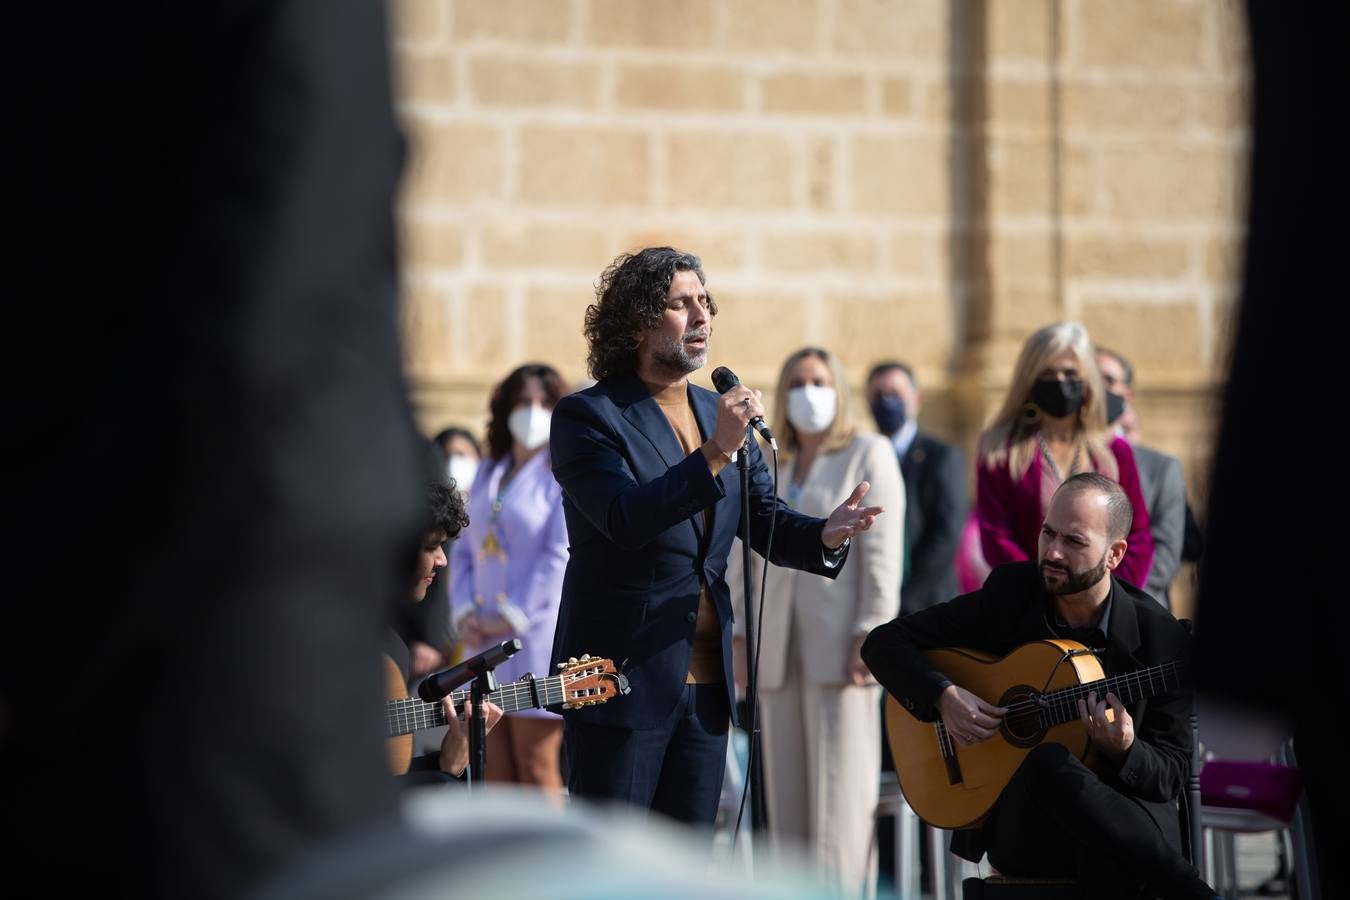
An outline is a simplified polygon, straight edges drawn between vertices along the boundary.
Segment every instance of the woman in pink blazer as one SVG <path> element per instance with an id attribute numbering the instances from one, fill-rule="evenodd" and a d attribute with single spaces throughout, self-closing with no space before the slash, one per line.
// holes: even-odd
<path id="1" fill-rule="evenodd" d="M 1142 589 L 1146 581 L 1153 555 L 1150 522 L 1130 444 L 1108 431 L 1105 410 L 1105 393 L 1088 333 L 1079 322 L 1061 322 L 1044 327 L 1029 337 L 1021 349 L 1006 398 L 989 428 L 981 435 L 977 461 L 976 514 L 984 557 L 990 566 L 1036 558 L 1045 505 L 1059 484 L 1073 473 L 1094 470 L 1118 481 L 1133 505 L 1134 516 L 1124 560 L 1115 571 L 1116 576 Z"/>

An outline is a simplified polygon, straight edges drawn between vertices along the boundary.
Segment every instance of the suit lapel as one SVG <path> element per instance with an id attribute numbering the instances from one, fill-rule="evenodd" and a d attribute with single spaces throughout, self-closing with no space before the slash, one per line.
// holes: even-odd
<path id="1" fill-rule="evenodd" d="M 645 385 L 636 375 L 625 377 L 616 387 L 615 394 L 617 400 L 624 405 L 622 417 L 650 443 L 664 463 L 666 470 L 682 461 L 686 455 L 670 422 Z M 695 515 L 689 520 L 695 531 L 696 539 L 701 543 L 703 535 L 701 516 Z M 703 427 L 701 416 L 698 423 Z M 698 417 L 697 404 L 694 411 Z"/>
<path id="2" fill-rule="evenodd" d="M 900 463 L 903 476 L 907 479 L 916 474 L 923 464 L 927 456 L 927 450 L 924 443 L 922 434 L 916 434 Z"/>
<path id="3" fill-rule="evenodd" d="M 1111 575 L 1113 592 L 1107 641 L 1108 675 L 1125 674 L 1143 666 L 1134 655 L 1140 644 L 1137 616 L 1132 599 L 1120 582 Z"/>
<path id="4" fill-rule="evenodd" d="M 717 395 L 704 391 L 695 390 L 692 383 L 689 387 L 689 400 L 697 421 L 701 437 L 705 442 L 715 433 L 717 418 Z M 700 539 L 700 550 L 706 552 L 701 516 L 695 516 L 695 527 Z M 718 525 L 715 505 L 709 512 L 709 534 L 713 533 Z M 717 479 L 722 480 L 725 488 L 728 482 L 718 475 Z"/>
<path id="5" fill-rule="evenodd" d="M 674 431 L 668 420 L 641 380 L 634 375 L 626 377 L 616 389 L 616 398 L 624 407 L 622 417 L 646 438 L 668 468 L 683 459 L 684 455 Z"/>

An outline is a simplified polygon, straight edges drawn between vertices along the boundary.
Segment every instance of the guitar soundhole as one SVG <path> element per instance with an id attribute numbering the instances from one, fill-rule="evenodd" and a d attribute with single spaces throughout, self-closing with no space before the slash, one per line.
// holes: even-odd
<path id="1" fill-rule="evenodd" d="M 1011 744 L 1018 747 L 1030 747 L 1040 742 L 1044 735 L 1044 727 L 1037 692 L 1028 686 L 1018 685 L 1005 692 L 1000 699 L 999 705 L 1009 709 L 1001 727 L 1005 739 Z"/>

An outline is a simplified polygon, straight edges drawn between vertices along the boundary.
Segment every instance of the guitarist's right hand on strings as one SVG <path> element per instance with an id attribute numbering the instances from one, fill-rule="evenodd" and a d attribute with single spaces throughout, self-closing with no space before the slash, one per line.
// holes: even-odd
<path id="1" fill-rule="evenodd" d="M 937 706 L 947 731 L 959 745 L 971 745 L 994 735 L 998 730 L 1001 721 L 1007 710 L 1003 707 L 994 706 L 968 691 L 950 683 L 939 696 Z"/>

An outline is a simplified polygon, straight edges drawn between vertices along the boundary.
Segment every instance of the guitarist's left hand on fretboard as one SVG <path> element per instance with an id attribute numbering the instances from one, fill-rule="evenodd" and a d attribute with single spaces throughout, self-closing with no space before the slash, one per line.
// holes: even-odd
<path id="1" fill-rule="evenodd" d="M 1134 726 L 1133 719 L 1115 694 L 1109 692 L 1102 698 L 1098 698 L 1096 692 L 1089 692 L 1087 699 L 1077 699 L 1080 720 L 1087 729 L 1089 738 L 1096 749 L 1112 759 L 1120 759 L 1127 753 L 1134 741 Z"/>

